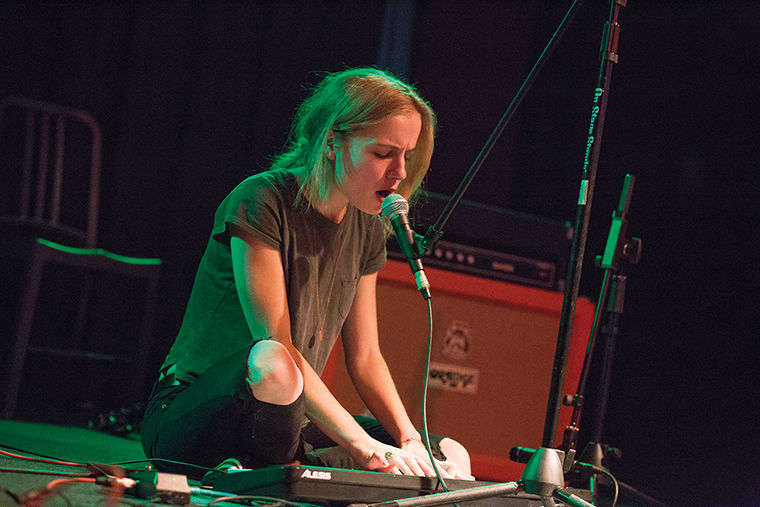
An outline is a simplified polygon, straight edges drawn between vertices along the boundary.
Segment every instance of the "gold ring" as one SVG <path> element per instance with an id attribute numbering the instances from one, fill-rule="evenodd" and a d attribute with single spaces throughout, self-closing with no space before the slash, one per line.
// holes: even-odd
<path id="1" fill-rule="evenodd" d="M 391 451 L 387 451 L 385 454 L 385 458 L 388 459 L 392 458 L 393 454 Z"/>

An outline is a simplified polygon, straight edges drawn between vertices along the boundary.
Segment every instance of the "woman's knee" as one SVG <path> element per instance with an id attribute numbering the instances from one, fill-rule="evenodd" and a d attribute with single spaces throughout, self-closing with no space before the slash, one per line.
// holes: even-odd
<path id="1" fill-rule="evenodd" d="M 249 353 L 247 363 L 247 381 L 254 396 L 260 401 L 280 405 L 287 405 L 295 401 L 303 390 L 303 376 L 285 346 L 273 340 L 262 340 L 253 345 Z"/>

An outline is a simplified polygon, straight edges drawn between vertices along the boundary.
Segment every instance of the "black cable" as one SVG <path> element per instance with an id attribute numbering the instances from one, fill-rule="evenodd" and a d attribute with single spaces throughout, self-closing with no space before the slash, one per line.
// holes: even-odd
<path id="1" fill-rule="evenodd" d="M 15 473 L 25 474 L 42 475 L 52 475 L 68 477 L 88 477 L 89 475 L 75 473 L 73 472 L 68 472 L 49 470 L 37 470 L 19 469 L 7 467 L 0 467 L 0 472 Z"/>
<path id="2" fill-rule="evenodd" d="M 145 458 L 147 459 L 122 461 L 118 462 L 108 463 L 110 465 L 123 465 L 141 463 L 148 463 L 159 462 L 185 466 L 206 471 L 211 471 L 215 469 L 207 467 L 185 462 L 171 460 L 158 458 Z M 61 462 L 61 466 L 78 466 L 84 468 L 87 466 L 83 463 L 71 461 L 67 465 L 66 462 L 70 461 L 59 457 L 46 455 L 7 445 L 0 443 L 0 447 L 32 455 L 38 457 Z M 31 461 L 38 461 L 35 459 L 30 457 L 18 458 L 22 459 L 26 458 Z"/>
<path id="3" fill-rule="evenodd" d="M 319 507 L 312 504 L 300 503 L 272 497 L 256 495 L 230 495 L 226 496 L 222 496 L 213 500 L 205 505 L 210 506 L 223 502 L 229 501 L 233 502 L 243 500 L 258 502 L 265 502 L 279 504 L 286 506 L 299 507 Z"/>
<path id="4" fill-rule="evenodd" d="M 576 462 L 575 465 L 584 468 L 588 468 L 596 472 L 604 474 L 608 476 L 611 480 L 614 486 L 614 493 L 612 502 L 610 507 L 615 507 L 618 500 L 619 494 L 619 485 L 618 481 L 614 475 L 609 471 L 605 468 L 594 465 L 590 463 L 582 462 Z M 592 487 L 595 482 L 596 481 L 592 481 Z"/>
<path id="5" fill-rule="evenodd" d="M 47 459 L 45 458 L 24 456 L 6 451 L 0 449 L 0 455 L 25 461 L 48 463 L 63 466 L 77 467 L 82 468 L 86 468 L 86 465 L 76 462 L 60 460 L 56 458 Z"/>
<path id="6" fill-rule="evenodd" d="M 0 448 L 13 450 L 14 451 L 20 452 L 43 458 L 52 459 L 50 460 L 66 461 L 54 456 L 51 456 L 23 449 L 13 446 L 8 445 L 0 442 Z"/>
<path id="7" fill-rule="evenodd" d="M 139 502 L 132 502 L 126 499 L 122 496 L 118 501 L 118 504 L 113 503 L 113 500 L 108 498 L 102 498 L 97 501 L 94 505 L 96 506 L 101 505 L 105 505 L 108 507 L 115 507 L 120 504 L 126 505 L 132 507 L 143 507 L 147 504 Z"/>
<path id="8" fill-rule="evenodd" d="M 308 503 L 304 503 L 294 502 L 284 499 L 260 495 L 238 495 L 228 492 L 219 491 L 205 488 L 206 487 L 191 487 L 190 490 L 192 495 L 203 496 L 212 496 L 217 497 L 205 505 L 210 506 L 219 502 L 241 500 L 259 500 L 271 502 L 276 502 L 285 505 L 303 507 L 320 507 L 320 506 Z"/>
<path id="9" fill-rule="evenodd" d="M 216 470 L 216 469 L 181 461 L 176 461 L 167 459 L 157 458 L 147 458 L 142 460 L 133 460 L 110 463 L 108 464 L 113 465 L 124 465 L 140 463 L 152 463 L 157 462 L 166 463 L 184 466 L 199 469 L 205 471 L 212 471 Z"/>

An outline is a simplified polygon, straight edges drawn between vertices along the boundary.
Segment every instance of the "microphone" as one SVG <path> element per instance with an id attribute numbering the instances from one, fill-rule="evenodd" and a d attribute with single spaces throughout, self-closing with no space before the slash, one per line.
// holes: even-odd
<path id="1" fill-rule="evenodd" d="M 384 198 L 381 206 L 381 210 L 383 216 L 391 221 L 400 249 L 407 259 L 415 278 L 418 288 L 426 300 L 430 300 L 430 286 L 425 274 L 422 264 L 415 246 L 415 235 L 409 224 L 408 216 L 409 206 L 407 201 L 403 196 L 393 193 Z"/>

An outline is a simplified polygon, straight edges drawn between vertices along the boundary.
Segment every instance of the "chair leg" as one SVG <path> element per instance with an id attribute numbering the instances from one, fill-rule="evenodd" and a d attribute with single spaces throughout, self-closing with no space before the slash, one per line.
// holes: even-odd
<path id="1" fill-rule="evenodd" d="M 41 254 L 39 248 L 35 246 L 32 257 L 18 320 L 18 329 L 9 376 L 3 415 L 4 419 L 11 419 L 15 414 L 25 361 L 28 350 L 30 335 L 36 309 L 36 304 L 45 260 Z"/>

